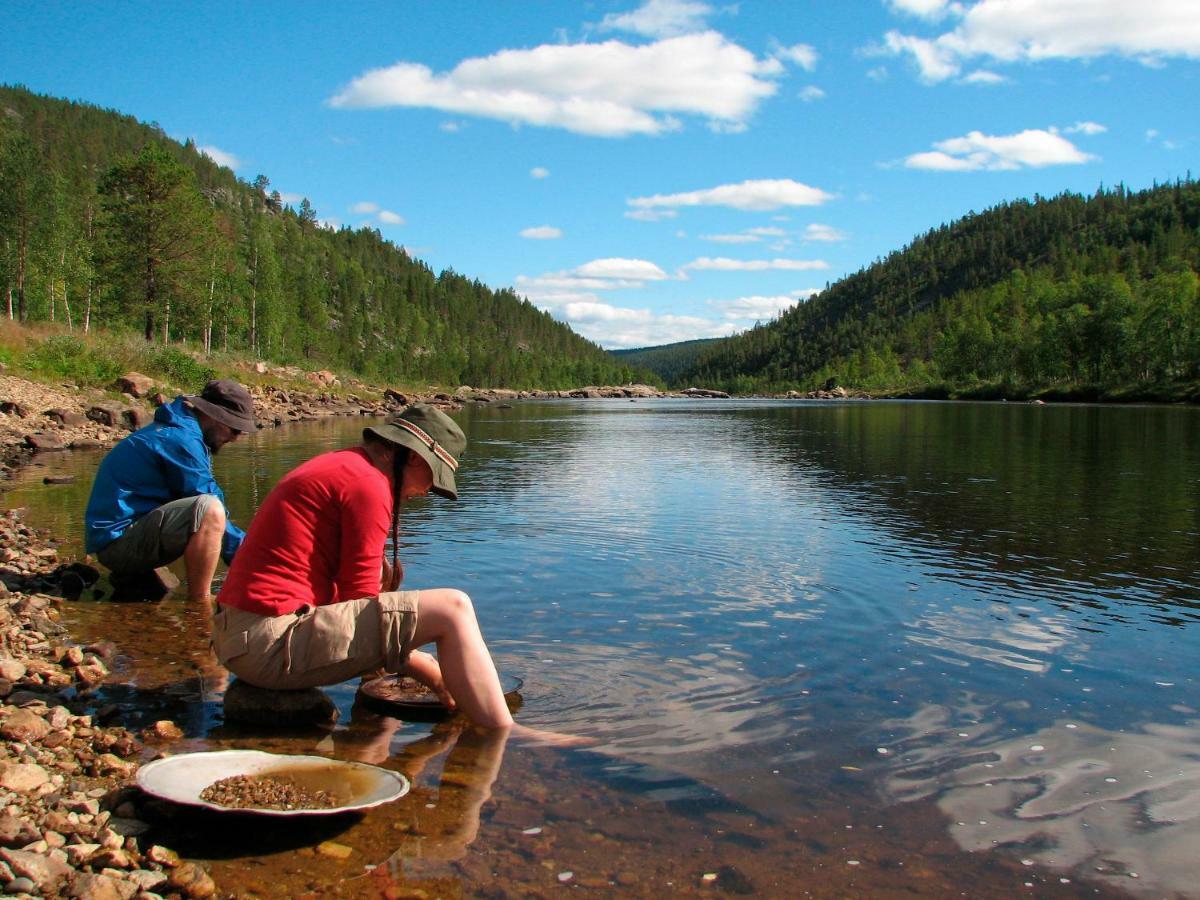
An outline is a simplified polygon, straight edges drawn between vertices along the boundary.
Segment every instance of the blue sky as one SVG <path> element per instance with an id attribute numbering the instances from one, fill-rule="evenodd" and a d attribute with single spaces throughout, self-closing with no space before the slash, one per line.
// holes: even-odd
<path id="1" fill-rule="evenodd" d="M 441 2 L 0 2 L 4 35 L 0 82 L 122 111 L 197 144 L 248 182 L 261 172 L 293 205 L 306 196 L 330 227 L 369 225 L 438 271 L 448 267 L 496 288 L 510 287 L 607 348 L 646 346 L 739 332 L 901 247 L 926 230 L 1005 201 L 1123 183 L 1137 190 L 1200 170 L 1200 8 L 1195 0 L 856 0 L 846 2 L 653 0 Z"/>

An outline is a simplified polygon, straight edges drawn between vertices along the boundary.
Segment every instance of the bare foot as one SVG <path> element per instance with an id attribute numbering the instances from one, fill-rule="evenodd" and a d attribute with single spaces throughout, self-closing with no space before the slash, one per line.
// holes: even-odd
<path id="1" fill-rule="evenodd" d="M 578 748 L 594 746 L 599 743 L 598 739 L 532 728 L 514 722 L 511 732 L 512 737 L 550 746 L 564 748 Z"/>

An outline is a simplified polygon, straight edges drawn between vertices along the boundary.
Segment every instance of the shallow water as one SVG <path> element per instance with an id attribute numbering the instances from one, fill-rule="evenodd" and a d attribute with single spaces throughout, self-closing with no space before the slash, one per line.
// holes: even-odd
<path id="1" fill-rule="evenodd" d="M 1195 891 L 1195 851 L 1200 844 L 1196 628 L 1200 627 L 1200 410 L 1159 408 L 927 403 L 805 403 L 670 400 L 555 402 L 470 407 L 458 415 L 471 441 L 459 479 L 461 502 L 417 501 L 405 511 L 403 549 L 407 587 L 459 586 L 471 594 L 501 670 L 524 678 L 520 722 L 595 738 L 594 749 L 567 752 L 378 716 L 354 705 L 354 684 L 329 690 L 343 714 L 334 733 L 254 734 L 221 721 L 222 674 L 205 652 L 205 616 L 177 598 L 136 606 L 79 601 L 68 612 L 77 636 L 114 639 L 128 656 L 105 698 L 141 720 L 172 717 L 186 729 L 190 747 L 235 746 L 368 758 L 411 774 L 413 795 L 351 821 L 273 834 L 269 853 L 259 827 L 187 816 L 167 834 L 187 854 L 214 861 L 214 875 L 273 894 L 312 888 L 373 895 L 393 882 L 445 893 L 519 895 L 569 884 L 625 894 L 748 892 L 774 896 L 915 893 L 1008 896 L 1031 883 L 1039 895 L 1114 893 L 1186 896 Z M 342 419 L 263 433 L 222 450 L 216 468 L 235 520 L 245 524 L 274 481 L 303 458 L 355 441 L 363 421 Z M 75 535 L 97 455 L 74 453 L 42 458 L 54 472 L 78 472 L 75 486 L 42 486 L 46 468 L 27 468 L 5 499 L 60 535 Z M 311 854 L 324 837 L 355 847 L 347 861 Z"/>

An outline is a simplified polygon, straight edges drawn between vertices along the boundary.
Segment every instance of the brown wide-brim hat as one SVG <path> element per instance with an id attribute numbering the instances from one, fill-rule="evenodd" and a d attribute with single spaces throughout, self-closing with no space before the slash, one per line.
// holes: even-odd
<path id="1" fill-rule="evenodd" d="M 466 437 L 458 424 L 445 413 L 435 407 L 423 404 L 414 404 L 381 425 L 368 427 L 363 430 L 364 437 L 368 434 L 416 452 L 429 465 L 433 475 L 432 491 L 450 499 L 458 499 L 455 481 L 455 473 L 459 466 L 459 459 L 466 446 Z"/>
<path id="2" fill-rule="evenodd" d="M 185 402 L 216 420 L 239 432 L 254 432 L 257 426 L 252 398 L 247 389 L 237 382 L 230 379 L 211 380 L 198 396 L 184 396 Z"/>

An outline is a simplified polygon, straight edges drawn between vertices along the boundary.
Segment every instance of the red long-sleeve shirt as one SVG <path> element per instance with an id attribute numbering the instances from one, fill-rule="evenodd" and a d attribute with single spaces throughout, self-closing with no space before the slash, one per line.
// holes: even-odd
<path id="1" fill-rule="evenodd" d="M 323 605 L 379 594 L 381 586 L 381 566 L 393 506 L 388 478 L 373 466 L 361 447 L 324 453 L 298 466 L 278 482 L 261 505 L 230 568 L 218 598 L 222 604 L 262 615 L 276 616 L 291 613 L 306 605 Z"/>

